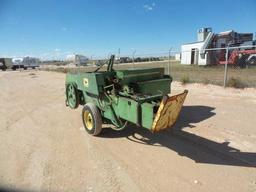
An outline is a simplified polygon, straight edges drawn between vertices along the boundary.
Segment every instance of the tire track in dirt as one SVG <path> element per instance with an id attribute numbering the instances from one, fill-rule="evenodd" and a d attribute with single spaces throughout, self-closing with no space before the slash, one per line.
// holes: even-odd
<path id="1" fill-rule="evenodd" d="M 122 167 L 108 152 L 108 154 L 104 151 L 104 146 L 100 146 L 99 148 L 95 141 L 90 138 L 91 136 L 85 133 L 87 142 L 88 149 L 88 153 L 90 169 L 88 173 L 88 178 L 90 178 L 88 182 L 87 191 L 96 191 L 115 192 L 119 192 L 134 191 L 132 192 L 140 191 L 136 184 L 135 184 L 131 178 Z"/>

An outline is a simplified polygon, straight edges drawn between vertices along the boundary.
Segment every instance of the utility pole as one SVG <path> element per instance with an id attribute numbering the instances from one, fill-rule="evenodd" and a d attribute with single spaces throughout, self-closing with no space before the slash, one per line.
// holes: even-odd
<path id="1" fill-rule="evenodd" d="M 135 69 L 134 58 L 136 51 L 137 50 L 134 50 L 132 55 L 133 65 L 133 69 Z"/>

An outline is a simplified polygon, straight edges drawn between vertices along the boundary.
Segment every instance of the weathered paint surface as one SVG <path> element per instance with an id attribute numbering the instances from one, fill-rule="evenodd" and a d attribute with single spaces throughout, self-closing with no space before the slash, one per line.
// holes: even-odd
<path id="1" fill-rule="evenodd" d="M 68 84 L 74 84 L 77 91 L 77 104 L 93 103 L 100 109 L 102 117 L 107 121 L 119 128 L 124 127 L 126 121 L 153 131 L 158 131 L 169 127 L 176 121 L 184 100 L 186 93 L 176 96 L 167 96 L 170 92 L 170 83 L 172 82 L 172 78 L 168 75 L 164 75 L 164 68 L 155 68 L 153 69 L 121 70 L 117 71 L 108 70 L 110 71 L 87 73 L 76 73 L 74 74 L 68 73 L 66 77 L 66 89 Z M 163 100 L 162 99 L 162 95 L 166 95 Z"/>
<path id="2" fill-rule="evenodd" d="M 163 99 L 160 105 L 156 115 L 151 129 L 152 132 L 156 132 L 170 127 L 175 123 L 181 110 L 183 104 L 188 92 L 186 89 L 182 94 L 171 96 L 169 98 L 169 96 Z"/>

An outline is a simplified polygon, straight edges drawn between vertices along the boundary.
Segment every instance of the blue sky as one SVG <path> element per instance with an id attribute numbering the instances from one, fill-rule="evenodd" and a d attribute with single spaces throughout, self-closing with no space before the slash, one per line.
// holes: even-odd
<path id="1" fill-rule="evenodd" d="M 116 53 L 120 47 L 121 54 L 131 54 L 135 49 L 138 54 L 149 53 L 167 52 L 170 47 L 174 47 L 175 50 L 179 50 L 182 43 L 192 42 L 196 40 L 196 32 L 198 28 L 206 26 L 211 26 L 214 32 L 218 32 L 233 29 L 240 32 L 256 32 L 256 0 L 220 0 L 210 1 L 200 0 L 196 1 L 174 0 L 109 0 L 58 1 L 50 0 L 0 0 L 0 55 L 18 56 L 31 55 L 47 58 L 60 57 L 70 53 L 80 53 L 90 56 L 104 56 L 110 53 Z"/>

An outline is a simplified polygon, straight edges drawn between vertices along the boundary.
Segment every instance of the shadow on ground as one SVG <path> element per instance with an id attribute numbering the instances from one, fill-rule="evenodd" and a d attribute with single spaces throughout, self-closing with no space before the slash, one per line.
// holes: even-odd
<path id="1" fill-rule="evenodd" d="M 102 132 L 101 137 L 108 138 L 112 138 L 125 137 L 131 141 L 141 144 L 143 144 L 161 147 L 166 147 L 171 150 L 176 151 L 179 155 L 188 157 L 198 163 L 203 163 L 223 165 L 243 166 L 248 167 L 256 167 L 256 153 L 252 153 L 242 152 L 235 148 L 230 147 L 228 142 L 218 143 L 196 135 L 187 132 L 182 129 L 186 128 L 187 129 L 195 127 L 192 124 L 200 122 L 210 118 L 216 114 L 212 111 L 216 109 L 208 106 L 183 106 L 180 116 L 174 127 L 171 129 L 166 130 L 159 133 L 152 133 L 146 129 L 132 126 L 129 126 L 123 130 L 118 132 L 111 129 L 103 129 L 103 134 Z"/>

